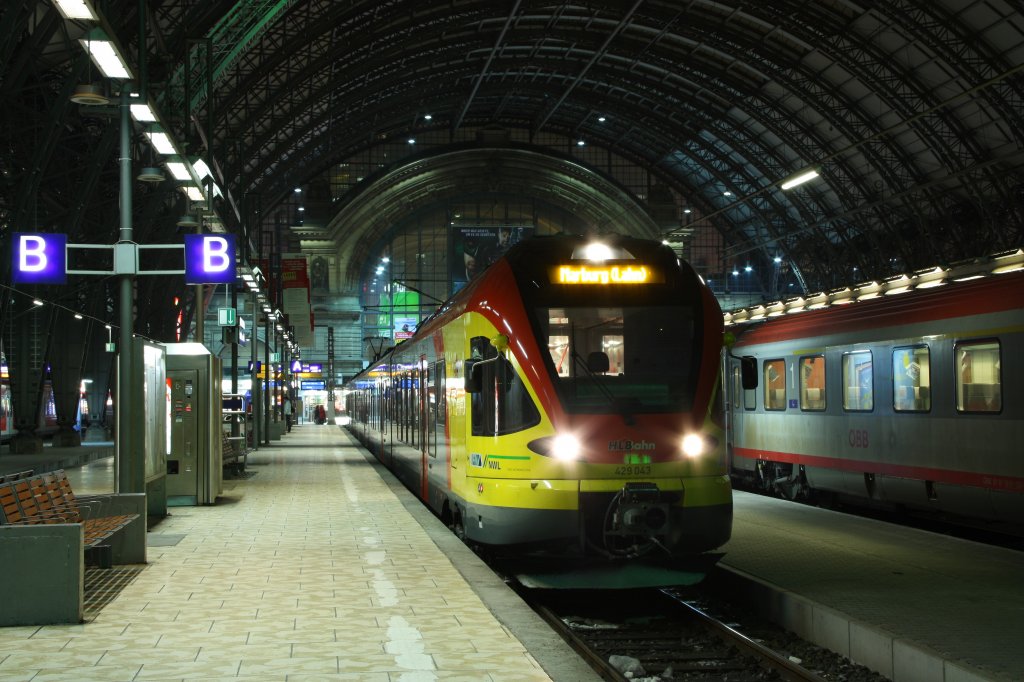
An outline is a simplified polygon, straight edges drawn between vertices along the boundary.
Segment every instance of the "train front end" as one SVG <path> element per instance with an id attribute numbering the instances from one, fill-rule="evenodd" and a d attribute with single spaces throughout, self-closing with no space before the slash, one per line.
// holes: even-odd
<path id="1" fill-rule="evenodd" d="M 509 332 L 508 355 L 532 360 L 518 362 L 538 413 L 536 425 L 505 440 L 505 457 L 519 457 L 522 464 L 519 494 L 509 494 L 489 518 L 557 553 L 614 559 L 690 557 L 722 546 L 731 534 L 732 498 L 724 451 L 720 399 L 719 360 L 723 322 L 718 304 L 696 274 L 668 248 L 655 242 L 619 237 L 592 241 L 562 237 L 535 240 L 509 253 L 508 262 L 523 309 L 505 305 L 494 329 Z M 509 387 L 499 379 L 496 401 L 481 397 L 478 412 L 486 419 Z M 480 484 L 479 490 L 501 488 L 490 481 Z M 518 485 L 506 479 L 505 488 L 509 493 Z"/>

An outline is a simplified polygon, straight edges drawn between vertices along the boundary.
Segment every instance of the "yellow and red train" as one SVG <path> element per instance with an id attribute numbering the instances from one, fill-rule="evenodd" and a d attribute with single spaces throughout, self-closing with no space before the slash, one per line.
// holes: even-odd
<path id="1" fill-rule="evenodd" d="M 409 338 L 344 385 L 343 394 L 351 431 L 392 471 L 458 533 L 470 542 L 521 555 L 631 559 L 642 556 L 691 557 L 718 547 L 731 537 L 732 499 L 723 435 L 720 362 L 724 320 L 715 298 L 696 273 L 661 243 L 619 236 L 592 241 L 578 236 L 537 237 L 520 243 L 448 301 Z"/>

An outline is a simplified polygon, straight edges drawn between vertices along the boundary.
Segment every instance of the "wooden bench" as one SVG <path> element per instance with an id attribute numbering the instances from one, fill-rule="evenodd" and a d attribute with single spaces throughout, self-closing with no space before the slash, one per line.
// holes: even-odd
<path id="1" fill-rule="evenodd" d="M 139 514 L 117 514 L 104 510 L 104 496 L 76 497 L 64 470 L 58 470 L 0 483 L 0 523 L 9 525 L 54 524 L 79 524 L 83 526 L 83 541 L 85 550 L 97 550 L 94 554 L 101 567 L 108 568 L 112 565 L 110 547 L 104 543 L 113 535 L 139 517 Z"/>
<path id="2" fill-rule="evenodd" d="M 75 494 L 63 470 L 14 478 L 6 475 L 0 485 L 0 568 L 4 575 L 4 604 L 0 609 L 0 626 L 14 626 L 81 622 L 84 614 L 85 565 L 87 556 L 101 565 L 146 563 L 146 526 L 147 506 L 145 493 L 120 493 L 84 496 Z"/>

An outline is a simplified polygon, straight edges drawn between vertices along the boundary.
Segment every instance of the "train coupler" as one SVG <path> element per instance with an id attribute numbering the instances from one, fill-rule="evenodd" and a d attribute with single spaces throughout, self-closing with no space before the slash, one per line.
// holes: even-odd
<path id="1" fill-rule="evenodd" d="M 659 490 L 656 484 L 641 482 L 627 482 L 612 502 L 610 527 L 605 530 L 607 535 L 624 536 L 657 537 L 667 534 L 669 525 L 671 500 Z"/>

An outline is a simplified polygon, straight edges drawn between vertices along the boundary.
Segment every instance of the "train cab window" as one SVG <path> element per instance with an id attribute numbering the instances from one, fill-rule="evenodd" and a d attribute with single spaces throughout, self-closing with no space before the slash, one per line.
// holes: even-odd
<path id="1" fill-rule="evenodd" d="M 997 339 L 957 343 L 954 347 L 954 355 L 956 363 L 956 392 L 957 410 L 961 412 L 993 413 L 1001 411 L 1001 348 Z"/>
<path id="2" fill-rule="evenodd" d="M 822 411 L 826 409 L 825 383 L 825 360 L 823 355 L 800 357 L 800 409 L 804 411 Z"/>
<path id="3" fill-rule="evenodd" d="M 509 360 L 499 355 L 486 337 L 472 337 L 471 342 L 471 354 L 473 358 L 494 361 L 479 364 L 481 390 L 471 394 L 471 427 L 473 435 L 489 436 L 513 433 L 534 426 L 540 422 L 540 415 L 524 383 Z"/>
<path id="4" fill-rule="evenodd" d="M 894 348 L 892 357 L 893 399 L 893 409 L 898 412 L 926 412 L 931 410 L 930 361 L 930 353 L 927 345 L 903 348 Z"/>
<path id="5" fill-rule="evenodd" d="M 785 410 L 787 406 L 785 361 L 781 359 L 767 360 L 763 364 L 764 405 L 766 410 Z"/>
<path id="6" fill-rule="evenodd" d="M 538 307 L 535 312 L 539 335 L 548 350 L 549 371 L 565 408 L 571 412 L 594 413 L 656 413 L 683 408 L 692 402 L 695 384 L 694 361 L 697 344 L 693 309 L 681 306 L 609 305 L 572 307 Z"/>
<path id="7" fill-rule="evenodd" d="M 857 351 L 842 354 L 843 408 L 847 411 L 873 411 L 873 368 L 871 351 Z"/>
<path id="8" fill-rule="evenodd" d="M 569 337 L 566 335 L 550 335 L 548 341 L 548 349 L 555 367 L 556 373 L 559 377 L 570 377 L 570 362 L 568 362 L 569 342 Z M 560 318 L 554 322 L 567 323 L 569 320 Z"/>

